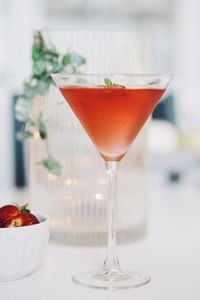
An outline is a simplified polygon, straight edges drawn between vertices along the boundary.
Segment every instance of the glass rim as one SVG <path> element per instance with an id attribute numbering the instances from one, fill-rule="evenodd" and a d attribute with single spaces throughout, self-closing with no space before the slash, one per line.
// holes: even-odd
<path id="1" fill-rule="evenodd" d="M 64 72 L 66 73 L 52 73 L 51 76 L 54 77 L 67 77 L 88 76 L 95 76 L 99 77 L 103 76 L 107 77 L 111 76 L 111 77 L 115 76 L 128 77 L 151 77 L 168 78 L 172 78 L 176 75 L 168 73 L 89 73 L 85 72 L 81 73 L 68 73 Z"/>
<path id="2" fill-rule="evenodd" d="M 174 75 L 157 73 L 153 74 L 153 73 L 114 73 L 89 73 L 52 73 L 51 76 L 54 81 L 58 87 L 65 86 L 66 82 L 64 81 L 69 81 L 68 84 L 85 87 L 89 87 L 98 86 L 98 81 L 104 83 L 106 78 L 114 82 L 121 82 L 116 84 L 118 85 L 126 86 L 126 88 L 145 88 L 143 87 L 159 88 L 161 87 L 166 88 L 172 80 L 173 76 Z M 85 80 L 90 82 L 77 82 L 80 80 Z"/>

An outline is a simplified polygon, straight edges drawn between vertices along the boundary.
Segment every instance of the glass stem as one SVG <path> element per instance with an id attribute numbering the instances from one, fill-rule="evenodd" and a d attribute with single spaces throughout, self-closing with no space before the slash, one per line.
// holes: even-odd
<path id="1" fill-rule="evenodd" d="M 117 186 L 117 182 L 119 163 L 118 161 L 106 161 L 106 168 L 108 179 L 108 189 L 109 205 L 109 209 L 108 213 L 109 219 L 108 240 L 107 253 L 106 258 L 104 264 L 104 269 L 110 272 L 116 272 L 120 270 L 120 268 L 118 258 L 116 252 L 116 217 L 117 203 L 116 198 Z"/>

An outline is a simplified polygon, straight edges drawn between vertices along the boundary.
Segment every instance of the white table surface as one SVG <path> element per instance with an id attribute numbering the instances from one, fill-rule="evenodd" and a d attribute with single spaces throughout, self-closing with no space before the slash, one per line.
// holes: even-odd
<path id="1" fill-rule="evenodd" d="M 130 244 L 119 246 L 118 251 L 121 264 L 125 269 L 147 271 L 151 274 L 152 280 L 148 285 L 134 289 L 110 291 L 104 290 L 97 290 L 77 285 L 71 281 L 71 274 L 76 271 L 85 270 L 101 266 L 104 258 L 105 248 L 81 248 L 53 245 L 49 245 L 47 251 L 46 259 L 42 266 L 33 274 L 21 280 L 9 282 L 0 283 L 0 299 L 5 300 L 11 300 L 15 299 L 26 300 L 89 299 L 93 300 L 108 299 L 166 300 L 200 300 L 200 201 L 199 194 L 200 188 L 194 188 L 185 183 L 181 185 L 158 185 L 154 184 L 154 190 L 150 198 L 149 213 L 148 234 L 144 239 Z M 7 193 L 0 191 L 0 196 L 10 195 L 21 195 L 13 190 Z"/>

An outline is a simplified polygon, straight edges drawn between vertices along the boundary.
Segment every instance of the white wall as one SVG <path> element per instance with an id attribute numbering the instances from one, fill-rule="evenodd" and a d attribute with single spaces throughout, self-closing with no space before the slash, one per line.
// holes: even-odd
<path id="1" fill-rule="evenodd" d="M 200 0 L 193 0 L 187 1 L 177 0 L 176 2 L 174 20 L 174 56 L 175 74 L 174 81 L 176 82 L 176 86 L 175 90 L 176 96 L 178 115 L 178 121 L 180 128 L 185 129 L 196 127 L 200 127 L 200 93 L 199 89 L 200 83 Z"/>
<path id="2" fill-rule="evenodd" d="M 31 64 L 30 55 L 30 49 L 32 38 L 32 33 L 34 28 L 40 28 L 43 26 L 45 18 L 44 9 L 44 1 L 40 0 L 22 0 L 18 1 L 14 0 L 0 0 L 0 99 L 1 103 L 0 114 L 0 186 L 7 186 L 12 184 L 14 179 L 13 164 L 13 134 L 12 111 L 12 105 L 11 98 L 13 94 L 21 92 L 22 83 L 25 77 L 29 72 Z"/>

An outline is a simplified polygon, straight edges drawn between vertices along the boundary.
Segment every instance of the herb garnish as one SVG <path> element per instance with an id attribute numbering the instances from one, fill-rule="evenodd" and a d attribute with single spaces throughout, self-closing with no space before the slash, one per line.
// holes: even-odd
<path id="1" fill-rule="evenodd" d="M 104 81 L 105 86 L 108 87 L 116 87 L 125 88 L 125 86 L 117 84 L 112 82 L 111 79 L 107 78 L 105 78 Z"/>

